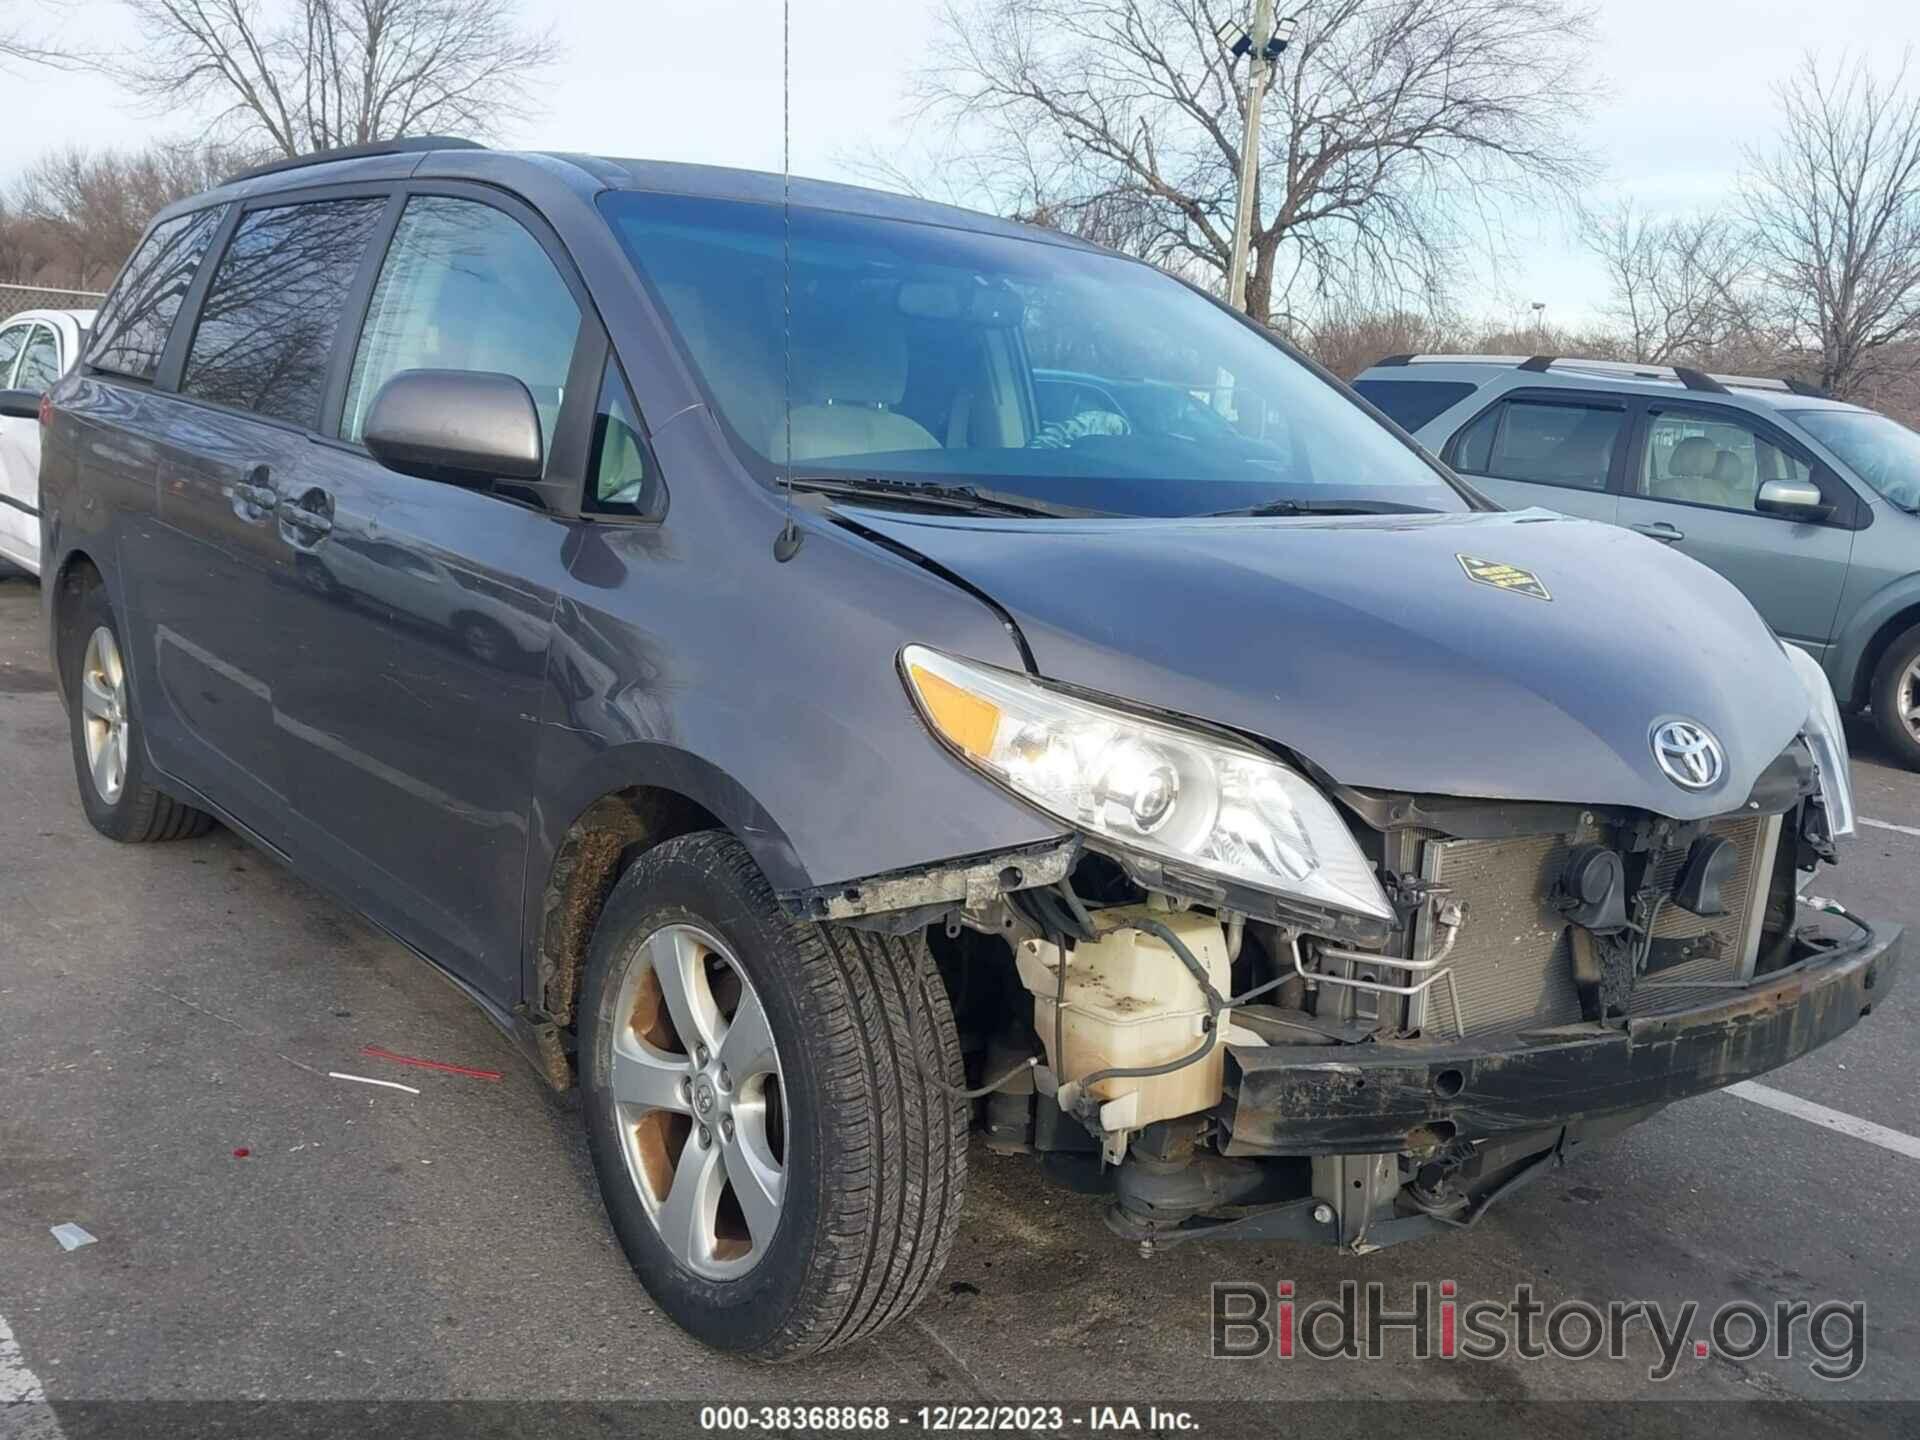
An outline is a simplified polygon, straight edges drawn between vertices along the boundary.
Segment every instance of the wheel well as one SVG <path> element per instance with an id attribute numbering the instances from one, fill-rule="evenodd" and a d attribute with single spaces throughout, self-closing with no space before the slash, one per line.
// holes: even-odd
<path id="1" fill-rule="evenodd" d="M 726 829 L 711 812 L 679 793 L 655 787 L 635 787 L 603 796 L 574 820 L 557 850 L 543 898 L 537 963 L 537 1003 L 553 1023 L 568 1029 L 576 1023 L 576 1003 L 588 951 L 602 907 L 614 884 L 639 855 L 664 841 L 701 830 Z"/>
<path id="2" fill-rule="evenodd" d="M 1885 622 L 1875 634 L 1862 656 L 1862 661 L 1856 672 L 1851 700 L 1854 707 L 1863 708 L 1870 704 L 1873 684 L 1884 656 L 1896 639 L 1916 625 L 1920 625 L 1920 605 L 1914 605 L 1898 613 Z"/>
<path id="3" fill-rule="evenodd" d="M 64 660 L 69 651 L 74 618 L 78 611 L 78 603 L 85 594 L 103 582 L 103 577 L 98 567 L 85 552 L 75 551 L 66 558 L 53 582 L 53 618 L 52 635 L 57 652 L 51 657 L 57 683 L 64 685 Z"/>

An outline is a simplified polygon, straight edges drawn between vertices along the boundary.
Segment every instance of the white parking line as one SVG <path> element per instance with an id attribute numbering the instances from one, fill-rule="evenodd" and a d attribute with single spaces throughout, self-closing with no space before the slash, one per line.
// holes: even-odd
<path id="1" fill-rule="evenodd" d="M 1770 1087 L 1748 1081 L 1726 1086 L 1726 1092 L 1761 1106 L 1801 1118 L 1815 1124 L 1868 1142 L 1912 1159 L 1920 1159 L 1920 1139 L 1806 1100 Z"/>
<path id="2" fill-rule="evenodd" d="M 1916 837 L 1920 837 L 1920 827 L 1907 826 L 1864 817 L 1858 817 L 1858 823 L 1870 827 L 1894 832 Z"/>
<path id="3" fill-rule="evenodd" d="M 64 1440 L 64 1435 L 39 1379 L 26 1364 L 21 1350 L 4 1316 L 0 1314 L 0 1440 Z"/>

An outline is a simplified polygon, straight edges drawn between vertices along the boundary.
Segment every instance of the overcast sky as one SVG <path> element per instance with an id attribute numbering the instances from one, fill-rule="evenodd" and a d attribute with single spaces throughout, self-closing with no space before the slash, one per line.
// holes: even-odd
<path id="1" fill-rule="evenodd" d="M 1624 192 L 1655 212 L 1708 206 L 1731 190 L 1744 144 L 1764 141 L 1775 129 L 1770 88 L 1805 48 L 1864 50 L 1889 65 L 1920 38 L 1920 3 L 1894 0 L 1596 0 L 1602 35 L 1594 66 L 1610 94 L 1594 116 L 1589 138 L 1610 177 L 1596 198 Z M 570 0 L 563 8 L 525 0 L 529 14 L 558 13 L 567 56 L 551 77 L 547 110 L 506 137 L 513 144 L 777 169 L 780 161 L 780 11 L 778 0 Z M 847 179 L 846 156 L 899 135 L 902 81 L 929 40 L 939 0 L 793 0 L 793 147 L 796 172 Z M 105 79 L 18 69 L 0 77 L 0 183 L 9 179 L 42 148 L 65 142 L 135 146 L 159 135 L 192 133 L 191 117 L 142 115 Z M 1578 324 L 1604 303 L 1604 281 L 1554 216 L 1520 217 L 1509 240 L 1523 261 L 1515 274 L 1475 277 L 1461 298 L 1489 316 L 1524 315 L 1531 300 L 1545 301 L 1554 322 Z M 86 45 L 105 48 L 127 41 L 127 23 L 110 0 L 83 0 L 63 14 Z M 31 15 L 35 0 L 15 0 Z"/>

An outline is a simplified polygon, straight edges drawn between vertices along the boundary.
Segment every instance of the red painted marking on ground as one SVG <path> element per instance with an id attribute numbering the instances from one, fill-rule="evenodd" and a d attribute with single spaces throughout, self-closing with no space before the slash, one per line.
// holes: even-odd
<path id="1" fill-rule="evenodd" d="M 364 1046 L 362 1051 L 365 1055 L 419 1068 L 497 1082 L 503 1080 L 503 1073 L 495 1070 L 472 1067 L 399 1054 L 378 1046 L 370 1044 Z"/>

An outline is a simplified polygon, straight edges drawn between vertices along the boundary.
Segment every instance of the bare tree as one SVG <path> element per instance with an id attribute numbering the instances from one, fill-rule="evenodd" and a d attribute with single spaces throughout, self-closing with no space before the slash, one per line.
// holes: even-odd
<path id="1" fill-rule="evenodd" d="M 110 280 L 138 240 L 154 213 L 176 200 L 208 188 L 256 156 L 217 145 L 157 145 L 139 152 L 93 151 L 70 147 L 48 153 L 32 164 L 17 183 L 10 201 L 0 207 L 0 267 L 9 253 L 14 257 L 13 269 L 47 285 L 98 287 Z"/>
<path id="2" fill-rule="evenodd" d="M 1566 195 L 1592 168 L 1571 130 L 1589 95 L 1583 68 L 1593 32 L 1588 7 L 1573 0 L 1306 0 L 1294 43 L 1282 58 L 1263 125 L 1247 300 L 1252 314 L 1278 322 L 1320 303 L 1428 301 L 1444 292 L 1466 247 L 1498 236 L 1500 208 L 1522 196 Z M 1196 279 L 1222 281 L 1230 256 L 1245 91 L 1216 29 L 1240 9 L 1232 0 L 948 0 L 934 50 L 915 87 L 918 116 L 940 126 L 939 163 L 953 166 L 979 200 L 1113 243 Z"/>
<path id="3" fill-rule="evenodd" d="M 161 106 L 208 105 L 229 134 L 288 157 L 411 134 L 450 133 L 487 138 L 530 107 L 530 81 L 560 53 L 552 32 L 522 29 L 513 0 L 126 0 L 142 27 L 145 45 L 120 68 L 134 92 Z"/>
<path id="4" fill-rule="evenodd" d="M 65 68 L 74 62 L 74 57 L 68 48 L 57 46 L 20 18 L 28 7 L 17 0 L 0 0 L 0 70 L 7 68 L 10 62 L 25 62 Z M 61 8 L 58 0 L 40 0 L 32 7 L 42 21 L 50 10 Z"/>
<path id="5" fill-rule="evenodd" d="M 1637 211 L 1629 199 L 1609 211 L 1586 218 L 1585 242 L 1606 268 L 1611 292 L 1610 317 L 1619 328 L 1630 358 L 1644 363 L 1709 362 L 1723 354 L 1780 349 L 1759 281 L 1753 244 L 1735 217 L 1717 211 L 1662 219 Z"/>
<path id="6" fill-rule="evenodd" d="M 1841 397 L 1861 392 L 1920 335 L 1920 98 L 1909 91 L 1910 51 L 1889 81 L 1879 79 L 1865 61 L 1843 62 L 1829 74 L 1811 54 L 1779 89 L 1784 133 L 1775 150 L 1749 156 L 1752 172 L 1743 198 L 1750 239 L 1769 292 L 1781 304 L 1801 346 L 1818 354 L 1822 384 Z"/>

